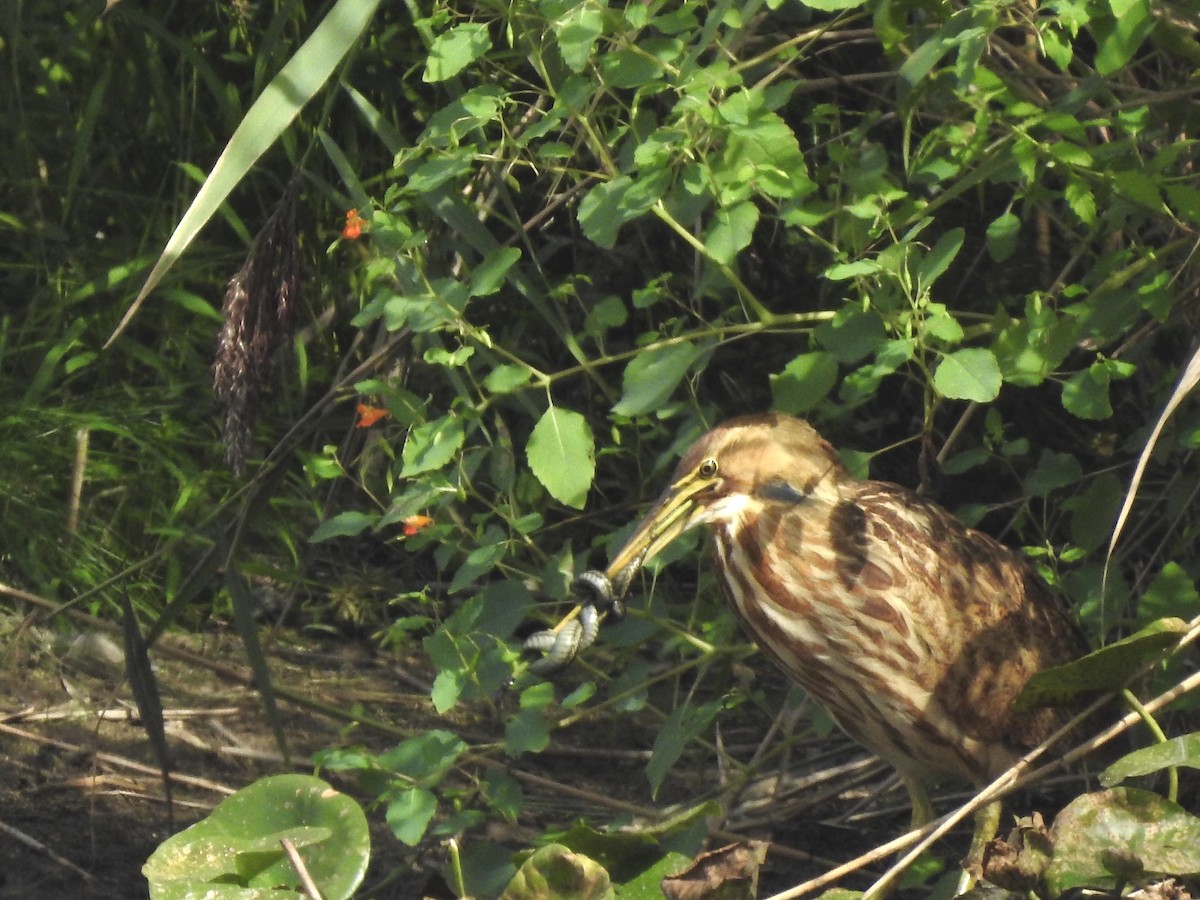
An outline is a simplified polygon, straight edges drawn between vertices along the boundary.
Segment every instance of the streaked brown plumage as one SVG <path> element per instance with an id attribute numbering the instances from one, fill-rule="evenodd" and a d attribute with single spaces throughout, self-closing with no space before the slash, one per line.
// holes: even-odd
<path id="1" fill-rule="evenodd" d="M 668 487 L 605 572 L 620 597 L 636 571 L 680 533 L 699 524 L 711 527 L 716 568 L 731 606 L 760 648 L 815 698 L 850 736 L 895 766 L 908 785 L 918 817 L 929 812 L 921 784 L 934 776 L 959 776 L 978 784 L 991 779 L 1050 733 L 1059 722 L 1053 710 L 1014 712 L 1012 702 L 1032 673 L 1077 657 L 1087 649 L 1076 624 L 1025 557 L 966 525 L 936 504 L 900 486 L 853 478 L 835 452 L 808 423 L 778 414 L 733 419 L 704 435 L 682 458 Z"/>

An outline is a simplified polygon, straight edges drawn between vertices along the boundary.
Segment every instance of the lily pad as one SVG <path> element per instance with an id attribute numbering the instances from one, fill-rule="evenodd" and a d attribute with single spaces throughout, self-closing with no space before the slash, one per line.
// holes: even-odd
<path id="1" fill-rule="evenodd" d="M 359 804 L 314 776 L 292 774 L 263 778 L 225 799 L 209 816 L 163 842 L 143 867 L 152 900 L 179 900 L 199 896 L 245 900 L 302 898 L 300 878 L 281 846 L 285 838 L 297 849 L 306 869 L 327 900 L 350 897 L 365 875 L 370 853 L 368 824 Z"/>

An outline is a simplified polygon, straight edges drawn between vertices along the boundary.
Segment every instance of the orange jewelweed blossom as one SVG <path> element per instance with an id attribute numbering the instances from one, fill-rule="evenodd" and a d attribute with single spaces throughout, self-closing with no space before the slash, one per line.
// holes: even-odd
<path id="1" fill-rule="evenodd" d="M 358 403 L 356 409 L 360 419 L 355 423 L 355 427 L 362 428 L 368 428 L 375 424 L 381 419 L 389 417 L 390 413 L 387 409 L 375 407 L 364 403 Z"/>
<path id="2" fill-rule="evenodd" d="M 342 236 L 350 241 L 359 238 L 367 224 L 367 220 L 359 216 L 357 208 L 346 211 L 345 215 L 346 219 L 346 223 L 342 231 Z"/>
<path id="3" fill-rule="evenodd" d="M 434 523 L 434 519 L 424 515 L 413 515 L 403 519 L 403 534 L 406 536 L 412 536 L 417 534 Z"/>

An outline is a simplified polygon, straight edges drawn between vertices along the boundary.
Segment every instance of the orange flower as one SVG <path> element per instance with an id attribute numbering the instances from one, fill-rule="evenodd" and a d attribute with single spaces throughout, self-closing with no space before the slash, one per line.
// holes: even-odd
<path id="1" fill-rule="evenodd" d="M 434 523 L 434 519 L 424 515 L 413 515 L 403 519 L 403 532 L 405 536 L 412 536 L 417 534 Z"/>
<path id="2" fill-rule="evenodd" d="M 342 231 L 343 237 L 349 240 L 353 240 L 359 238 L 366 225 L 368 224 L 366 220 L 359 216 L 357 209 L 351 209 L 346 212 L 346 223 Z"/>
<path id="3" fill-rule="evenodd" d="M 369 428 L 380 420 L 389 417 L 390 413 L 387 409 L 374 407 L 364 403 L 359 403 L 356 407 L 359 419 L 355 426 L 359 428 Z"/>

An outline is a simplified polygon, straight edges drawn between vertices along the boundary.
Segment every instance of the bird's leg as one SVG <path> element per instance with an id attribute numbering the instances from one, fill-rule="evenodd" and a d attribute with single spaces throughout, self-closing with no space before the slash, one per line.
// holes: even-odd
<path id="1" fill-rule="evenodd" d="M 934 812 L 926 790 L 922 781 L 912 776 L 902 774 L 901 777 L 909 795 L 912 811 L 911 825 L 910 830 L 915 830 L 922 827 L 932 821 L 934 817 Z"/>
<path id="2" fill-rule="evenodd" d="M 969 851 L 963 862 L 963 871 L 957 886 L 956 895 L 962 894 L 969 890 L 982 874 L 983 853 L 986 846 L 995 836 L 999 826 L 1001 817 L 1001 802 L 997 800 L 985 805 L 975 812 L 975 826 Z"/>
<path id="3" fill-rule="evenodd" d="M 910 831 L 920 829 L 933 820 L 934 812 L 923 782 L 918 778 L 903 773 L 899 773 L 909 796 L 912 812 Z M 880 900 L 892 893 L 896 881 L 903 872 L 896 872 L 875 883 L 863 896 L 863 900 Z M 903 850 L 897 855 L 902 858 L 905 854 Z"/>

